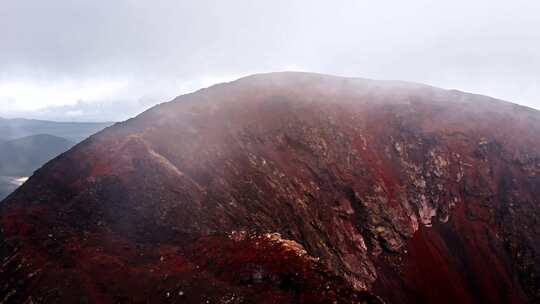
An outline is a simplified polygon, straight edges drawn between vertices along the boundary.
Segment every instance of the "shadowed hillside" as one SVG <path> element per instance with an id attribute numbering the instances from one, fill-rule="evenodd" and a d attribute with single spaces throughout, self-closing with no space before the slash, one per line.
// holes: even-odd
<path id="1" fill-rule="evenodd" d="M 47 161 L 70 149 L 75 143 L 66 139 L 50 135 L 41 134 L 21 138 L 0 143 L 0 175 L 7 176 L 30 176 L 33 172 Z"/>

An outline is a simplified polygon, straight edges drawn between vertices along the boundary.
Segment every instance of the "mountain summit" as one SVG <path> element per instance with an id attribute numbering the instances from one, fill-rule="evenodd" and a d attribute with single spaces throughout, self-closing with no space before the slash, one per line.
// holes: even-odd
<path id="1" fill-rule="evenodd" d="M 256 75 L 184 95 L 99 132 L 41 168 L 1 205 L 0 262 L 0 299 L 5 303 L 169 303 L 524 303 L 540 301 L 540 112 L 484 96 L 396 81 L 380 81 L 291 72 Z"/>

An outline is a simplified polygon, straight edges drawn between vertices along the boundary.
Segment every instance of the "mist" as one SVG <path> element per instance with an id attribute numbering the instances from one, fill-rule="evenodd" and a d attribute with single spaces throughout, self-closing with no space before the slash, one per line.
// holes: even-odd
<path id="1" fill-rule="evenodd" d="M 6 0 L 0 8 L 0 116 L 77 121 L 117 121 L 131 117 L 156 104 L 202 87 L 254 73 L 289 70 L 305 71 L 377 79 L 405 80 L 488 95 L 540 109 L 540 87 L 538 73 L 540 65 L 540 19 L 536 17 L 540 7 L 538 1 L 453 1 L 449 3 L 416 0 L 404 2 L 400 1 L 285 1 L 259 2 L 237 1 L 154 1 L 151 7 L 132 0 L 108 2 L 62 0 L 42 2 L 23 0 Z"/>

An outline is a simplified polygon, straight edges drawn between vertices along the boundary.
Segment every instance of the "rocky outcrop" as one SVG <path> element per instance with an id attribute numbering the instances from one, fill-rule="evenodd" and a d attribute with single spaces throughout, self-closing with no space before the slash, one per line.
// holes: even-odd
<path id="1" fill-rule="evenodd" d="M 477 303 L 522 303 L 540 301 L 539 253 L 540 171 L 539 112 L 487 97 L 399 82 L 385 82 L 300 73 L 275 73 L 249 77 L 182 96 L 95 135 L 42 168 L 2 205 L 2 266 L 0 297 L 5 302 L 78 302 L 279 303 Z"/>

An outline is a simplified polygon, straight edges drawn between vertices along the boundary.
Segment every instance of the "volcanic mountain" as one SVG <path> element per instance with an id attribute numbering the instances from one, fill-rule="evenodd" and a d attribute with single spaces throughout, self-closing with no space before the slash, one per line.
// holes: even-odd
<path id="1" fill-rule="evenodd" d="M 473 303 L 540 303 L 540 112 L 484 96 L 402 82 L 371 80 L 292 72 L 255 75 L 187 94 L 148 110 L 137 117 L 108 128 L 86 140 L 42 167 L 1 205 L 0 263 L 0 303 Z"/>

